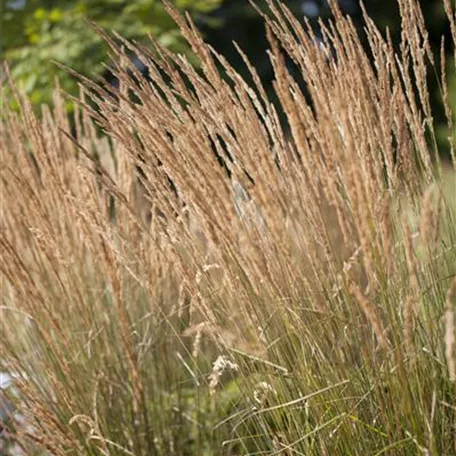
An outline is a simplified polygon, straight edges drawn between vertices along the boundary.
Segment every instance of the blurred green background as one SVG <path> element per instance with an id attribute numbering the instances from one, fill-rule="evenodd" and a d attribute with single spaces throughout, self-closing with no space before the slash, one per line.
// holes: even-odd
<path id="1" fill-rule="evenodd" d="M 8 61 L 14 79 L 21 82 L 31 97 L 33 103 L 40 103 L 50 101 L 54 79 L 57 74 L 63 88 L 73 94 L 77 92 L 77 82 L 52 62 L 57 61 L 85 75 L 93 76 L 101 74 L 104 70 L 102 63 L 106 63 L 106 47 L 101 38 L 84 19 L 89 18 L 105 29 L 113 30 L 130 39 L 146 40 L 149 34 L 158 37 L 162 43 L 179 52 L 185 51 L 185 45 L 172 21 L 159 1 L 148 0 L 1 0 L 1 42 L 0 59 Z M 193 17 L 203 17 L 219 6 L 221 0 L 178 0 L 174 2 L 179 8 L 190 11 Z"/>
<path id="2" fill-rule="evenodd" d="M 54 77 L 58 75 L 62 88 L 73 94 L 77 94 L 77 80 L 57 67 L 53 62 L 58 61 L 89 77 L 103 76 L 110 77 L 102 63 L 108 63 L 107 50 L 102 40 L 84 19 L 89 18 L 108 30 L 114 30 L 125 37 L 146 42 L 150 33 L 174 51 L 186 52 L 188 48 L 159 0 L 1 0 L 1 23 L 0 60 L 8 62 L 14 79 L 22 85 L 36 105 L 51 100 Z M 271 93 L 272 72 L 266 52 L 267 47 L 263 22 L 247 0 L 172 0 L 178 8 L 189 12 L 206 39 L 212 46 L 226 56 L 239 72 L 247 77 L 243 64 L 232 44 L 233 39 L 244 49 L 257 68 L 267 88 Z M 442 34 L 447 37 L 448 70 L 452 78 L 451 87 L 453 104 L 456 108 L 456 82 L 450 44 L 449 26 L 445 16 L 442 0 L 421 0 L 433 48 L 438 56 Z M 365 0 L 366 8 L 379 26 L 384 30 L 388 27 L 396 40 L 399 36 L 400 18 L 396 0 Z M 284 2 L 300 18 L 308 17 L 318 36 L 318 19 L 328 19 L 330 12 L 327 0 L 289 0 Z M 362 28 L 362 19 L 359 0 L 339 0 L 340 7 Z M 446 136 L 438 84 L 431 82 L 437 122 L 441 122 L 442 139 Z M 262 5 L 265 0 L 256 0 L 257 4 Z"/>

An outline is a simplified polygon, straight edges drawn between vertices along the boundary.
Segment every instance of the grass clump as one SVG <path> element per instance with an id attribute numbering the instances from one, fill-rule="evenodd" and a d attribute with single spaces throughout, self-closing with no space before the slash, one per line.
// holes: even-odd
<path id="1" fill-rule="evenodd" d="M 121 88 L 109 91 L 84 78 L 72 129 L 60 95 L 37 118 L 26 98 L 17 93 L 21 114 L 5 110 L 0 145 L 2 193 L 1 244 L 2 300 L 2 370 L 14 374 L 16 415 L 11 416 L 9 432 L 27 454 L 148 455 L 382 455 L 448 455 L 456 453 L 455 324 L 456 267 L 455 136 L 444 72 L 441 88 L 448 116 L 451 165 L 440 161 L 426 81 L 446 63 L 431 54 L 418 1 L 400 0 L 403 34 L 398 50 L 365 15 L 365 30 L 370 48 L 366 51 L 350 19 L 342 15 L 333 1 L 334 20 L 322 25 L 323 41 L 318 44 L 309 25 L 301 26 L 284 5 L 270 2 L 265 20 L 279 106 L 270 103 L 255 71 L 240 50 L 251 73 L 251 82 L 245 82 L 223 58 L 205 45 L 192 23 L 167 6 L 202 65 L 198 73 L 183 56 L 173 55 L 154 41 L 152 50 L 105 35 L 117 62 L 114 70 Z M 286 69 L 285 55 L 292 59 L 307 85 L 307 96 Z M 132 51 L 149 67 L 149 81 L 139 75 L 126 56 Z M 445 6 L 456 43 L 455 11 L 447 0 Z"/>

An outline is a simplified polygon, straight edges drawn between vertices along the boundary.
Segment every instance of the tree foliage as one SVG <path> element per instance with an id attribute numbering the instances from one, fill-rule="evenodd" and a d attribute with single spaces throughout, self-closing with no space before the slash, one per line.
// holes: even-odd
<path id="1" fill-rule="evenodd" d="M 83 74 L 100 75 L 104 70 L 103 63 L 107 60 L 105 43 L 85 19 L 90 19 L 106 29 L 115 31 L 129 39 L 143 40 L 150 34 L 174 51 L 185 52 L 186 46 L 174 23 L 165 12 L 161 1 L 154 0 L 13 0 L 6 0 L 1 13 L 1 58 L 9 63 L 14 79 L 22 84 L 35 104 L 49 101 L 55 76 L 58 75 L 63 89 L 75 94 L 77 81 L 58 68 L 54 62 L 62 63 Z M 174 0 L 173 2 L 178 8 L 188 11 L 195 19 L 211 11 L 220 4 L 221 0 Z"/>

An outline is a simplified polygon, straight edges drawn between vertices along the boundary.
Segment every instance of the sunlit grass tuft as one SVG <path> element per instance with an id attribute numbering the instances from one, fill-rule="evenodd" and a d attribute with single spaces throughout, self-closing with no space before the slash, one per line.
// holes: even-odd
<path id="1" fill-rule="evenodd" d="M 37 117 L 24 97 L 16 93 L 21 113 L 5 111 L 0 138 L 2 197 L 0 238 L 2 283 L 1 326 L 2 370 L 15 377 L 8 397 L 17 407 L 8 424 L 11 438 L 28 454 L 147 455 L 366 455 L 455 454 L 456 448 L 455 330 L 456 244 L 456 193 L 453 114 L 447 101 L 449 149 L 454 152 L 452 164 L 440 161 L 426 80 L 440 70 L 430 51 L 418 1 L 400 0 L 403 32 L 399 51 L 365 18 L 370 51 L 364 49 L 351 21 L 334 6 L 334 21 L 322 26 L 323 42 L 318 46 L 311 27 L 302 27 L 284 5 L 271 3 L 265 19 L 280 108 L 270 102 L 249 62 L 253 85 L 248 85 L 221 56 L 205 45 L 192 23 L 167 6 L 200 62 L 200 73 L 185 59 L 152 42 L 151 50 L 104 35 L 117 59 L 113 70 L 121 85 L 114 94 L 83 78 L 75 119 L 67 120 L 61 95 Z M 308 92 L 305 96 L 284 63 L 288 54 L 302 73 Z M 149 68 L 150 80 L 143 78 L 125 55 L 133 51 Z M 445 0 L 448 16 L 456 43 L 454 10 Z"/>

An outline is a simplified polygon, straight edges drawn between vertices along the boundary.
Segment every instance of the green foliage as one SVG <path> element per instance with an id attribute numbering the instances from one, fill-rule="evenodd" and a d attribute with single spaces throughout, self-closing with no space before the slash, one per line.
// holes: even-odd
<path id="1" fill-rule="evenodd" d="M 106 44 L 85 19 L 90 19 L 104 28 L 115 31 L 127 39 L 144 40 L 150 34 L 175 52 L 185 52 L 187 47 L 171 18 L 165 13 L 162 2 L 155 0 L 137 0 L 133 1 L 115 0 L 47 0 L 26 0 L 23 5 L 16 1 L 6 1 L 1 16 L 0 57 L 10 65 L 13 78 L 23 86 L 35 105 L 50 101 L 55 77 L 59 77 L 63 89 L 73 94 L 77 92 L 77 81 L 58 68 L 55 61 L 67 66 L 82 74 L 94 76 L 99 75 L 104 71 L 103 62 L 107 61 Z M 221 0 L 177 0 L 173 3 L 180 9 L 188 11 L 193 17 L 209 12 L 219 5 Z"/>

